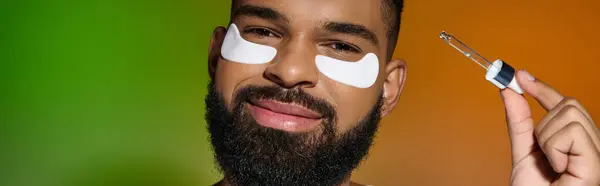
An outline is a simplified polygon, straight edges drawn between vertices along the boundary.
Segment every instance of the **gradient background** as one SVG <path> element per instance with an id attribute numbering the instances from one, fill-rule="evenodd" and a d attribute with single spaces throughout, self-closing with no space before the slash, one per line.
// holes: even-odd
<path id="1" fill-rule="evenodd" d="M 228 23 L 229 4 L 228 0 L 210 1 L 173 0 L 169 1 L 50 1 L 31 0 L 0 2 L 0 52 L 2 88 L 0 99 L 0 185 L 13 186 L 148 185 L 210 185 L 221 177 L 214 168 L 203 117 L 207 78 L 206 54 L 213 27 Z M 396 55 L 408 62 L 408 81 L 396 110 L 384 120 L 382 129 L 369 158 L 354 175 L 355 180 L 365 184 L 384 185 L 444 185 L 448 186 L 507 185 L 510 171 L 509 146 L 504 119 L 504 109 L 496 88 L 484 79 L 484 71 L 440 40 L 437 35 L 443 30 L 455 35 L 491 60 L 500 57 L 515 67 L 528 69 L 533 75 L 549 83 L 566 95 L 578 98 L 596 118 L 600 115 L 600 63 L 600 37 L 596 36 L 600 28 L 600 0 L 529 1 L 469 0 L 446 1 L 434 0 L 407 0 Z M 541 118 L 545 112 L 538 106 L 533 106 L 535 118 Z"/>

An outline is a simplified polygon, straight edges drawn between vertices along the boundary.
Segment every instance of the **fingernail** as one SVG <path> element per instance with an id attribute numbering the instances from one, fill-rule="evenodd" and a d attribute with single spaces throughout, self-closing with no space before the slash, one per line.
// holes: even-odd
<path id="1" fill-rule="evenodd" d="M 522 77 L 523 75 L 527 80 L 532 81 L 536 80 L 535 79 L 535 77 L 530 74 L 530 73 L 525 70 L 521 70 Z"/>

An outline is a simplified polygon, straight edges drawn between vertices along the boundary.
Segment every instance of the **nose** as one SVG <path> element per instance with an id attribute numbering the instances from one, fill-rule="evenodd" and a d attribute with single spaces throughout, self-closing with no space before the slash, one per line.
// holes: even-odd
<path id="1" fill-rule="evenodd" d="M 297 40 L 290 40 L 278 53 L 275 63 L 273 63 L 265 70 L 264 77 L 284 88 L 307 88 L 316 86 L 318 79 L 318 74 L 315 61 L 316 51 L 310 47 L 309 43 Z"/>

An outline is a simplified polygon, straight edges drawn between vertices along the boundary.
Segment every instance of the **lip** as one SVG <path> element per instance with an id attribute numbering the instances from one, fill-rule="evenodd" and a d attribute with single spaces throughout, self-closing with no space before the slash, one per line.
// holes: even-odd
<path id="1" fill-rule="evenodd" d="M 271 100 L 251 100 L 252 104 L 259 107 L 264 108 L 277 113 L 295 116 L 312 119 L 320 119 L 322 116 L 319 114 L 302 106 L 294 104 L 282 103 L 277 101 Z"/>
<path id="2" fill-rule="evenodd" d="M 267 127 L 292 132 L 301 132 L 310 130 L 318 125 L 322 119 L 322 115 L 299 105 L 283 103 L 272 100 L 251 100 L 248 106 L 251 114 L 258 124 Z"/>

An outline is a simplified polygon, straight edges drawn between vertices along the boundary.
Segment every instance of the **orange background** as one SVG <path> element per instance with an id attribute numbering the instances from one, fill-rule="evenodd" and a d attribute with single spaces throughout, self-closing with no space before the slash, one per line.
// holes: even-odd
<path id="1" fill-rule="evenodd" d="M 210 37 L 215 26 L 227 26 L 231 0 L 129 1 L 66 1 L 20 0 L 1 4 L 2 22 L 0 43 L 2 47 L 0 77 L 5 81 L 0 99 L 0 186 L 27 186 L 31 185 L 64 186 L 160 185 L 181 186 L 211 185 L 221 178 L 214 166 L 203 113 L 208 77 L 206 61 Z M 537 0 L 459 0 L 455 1 L 407 0 L 396 55 L 408 62 L 408 77 L 406 86 L 396 109 L 384 122 L 371 155 L 353 177 L 357 182 L 379 186 L 507 186 L 510 169 L 510 151 L 504 119 L 504 109 L 496 88 L 484 78 L 485 71 L 439 39 L 439 34 L 443 29 L 456 36 L 491 60 L 502 58 L 516 68 L 525 68 L 566 95 L 578 98 L 600 123 L 600 88 L 600 52 L 598 31 L 600 27 L 600 0 Z M 536 119 L 542 118 L 544 111 L 535 104 L 534 113 Z"/>
<path id="2" fill-rule="evenodd" d="M 353 176 L 354 180 L 364 184 L 391 185 L 504 186 L 508 184 L 510 169 L 510 149 L 504 117 L 504 109 L 497 89 L 484 78 L 485 71 L 445 43 L 437 36 L 444 30 L 460 39 L 489 60 L 500 58 L 519 69 L 524 68 L 538 78 L 548 83 L 565 95 L 577 98 L 595 118 L 600 117 L 600 74 L 600 52 L 598 32 L 600 28 L 600 0 L 547 1 L 492 1 L 470 0 L 443 1 L 425 0 L 407 0 L 405 4 L 401 31 L 395 56 L 406 60 L 408 64 L 408 76 L 406 85 L 398 105 L 392 114 L 385 119 L 374 148 L 369 157 Z M 535 119 L 539 120 L 545 112 L 530 98 Z"/>

